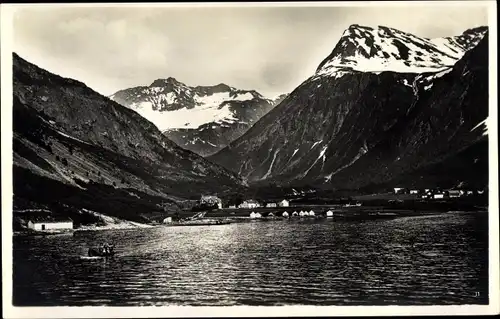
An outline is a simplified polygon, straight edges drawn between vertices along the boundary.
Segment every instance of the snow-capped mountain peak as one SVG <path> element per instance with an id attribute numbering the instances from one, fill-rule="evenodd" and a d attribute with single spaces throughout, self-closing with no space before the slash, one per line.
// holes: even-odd
<path id="1" fill-rule="evenodd" d="M 319 66 L 316 74 L 336 76 L 347 71 L 356 71 L 377 73 L 387 71 L 406 73 L 436 72 L 452 66 L 469 50 L 477 45 L 487 31 L 486 27 L 470 29 L 458 36 L 444 38 L 428 39 L 420 37 L 392 28 L 381 26 L 375 28 L 354 24 L 345 30 L 333 51 Z"/>
<path id="2" fill-rule="evenodd" d="M 273 107 L 277 101 L 266 98 L 255 90 L 244 90 L 235 88 L 223 83 L 212 86 L 189 86 L 173 78 L 157 79 L 149 86 L 142 86 L 119 91 L 109 97 L 115 101 L 137 112 L 156 126 L 179 145 L 203 155 L 216 151 L 241 134 L 256 121 Z"/>
<path id="3" fill-rule="evenodd" d="M 255 91 L 241 90 L 234 88 L 222 83 L 214 86 L 201 86 L 191 87 L 170 76 L 166 79 L 157 79 L 149 86 L 143 86 L 119 91 L 113 94 L 110 98 L 134 110 L 152 122 L 162 131 L 183 128 L 197 128 L 204 124 L 226 120 L 236 121 L 234 106 L 240 102 L 256 99 L 267 100 L 262 95 Z M 168 116 L 161 116 L 161 112 L 168 112 Z"/>

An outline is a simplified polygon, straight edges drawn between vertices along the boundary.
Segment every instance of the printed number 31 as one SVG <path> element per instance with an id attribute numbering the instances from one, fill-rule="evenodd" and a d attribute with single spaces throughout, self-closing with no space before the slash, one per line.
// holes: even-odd
<path id="1" fill-rule="evenodd" d="M 476 291 L 474 295 L 475 297 L 479 297 L 480 295 L 480 293 Z"/>

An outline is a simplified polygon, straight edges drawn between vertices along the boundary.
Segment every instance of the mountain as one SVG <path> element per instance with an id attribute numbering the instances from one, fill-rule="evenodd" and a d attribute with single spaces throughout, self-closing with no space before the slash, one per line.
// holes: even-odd
<path id="1" fill-rule="evenodd" d="M 173 143 L 152 124 L 137 113 L 97 93 L 80 82 L 53 74 L 26 61 L 14 53 L 13 58 L 13 126 L 14 206 L 17 211 L 48 209 L 55 212 L 64 211 L 77 220 L 81 219 L 80 213 L 85 209 L 130 220 L 148 221 L 150 217 L 165 209 L 171 211 L 181 208 L 185 199 L 196 199 L 202 194 L 222 193 L 242 187 L 242 181 L 234 174 Z"/>
<path id="2" fill-rule="evenodd" d="M 346 189 L 376 188 L 398 185 L 430 187 L 435 186 L 451 187 L 457 184 L 471 184 L 482 188 L 487 177 L 487 160 L 484 150 L 487 138 L 484 134 L 485 120 L 488 115 L 488 44 L 486 28 L 472 29 L 457 37 L 429 40 L 384 27 L 376 29 L 354 25 L 346 31 L 333 51 L 319 66 L 316 73 L 291 92 L 282 102 L 262 118 L 246 133 L 209 159 L 239 173 L 251 183 L 301 186 L 310 185 L 327 188 Z M 448 175 L 452 170 L 436 170 L 444 164 L 453 166 L 454 176 Z"/>
<path id="3" fill-rule="evenodd" d="M 129 108 L 134 110 L 153 123 L 170 139 L 180 146 L 203 156 L 211 155 L 221 149 L 240 136 L 260 118 L 276 105 L 283 97 L 279 96 L 276 100 L 264 98 L 261 94 L 255 91 L 242 90 L 231 87 L 225 84 L 219 84 L 215 86 L 201 86 L 191 87 L 184 84 L 171 77 L 156 80 L 149 86 L 142 86 L 119 91 L 109 97 L 115 101 Z"/>
<path id="4" fill-rule="evenodd" d="M 414 73 L 433 72 L 445 69 L 451 66 L 482 39 L 487 30 L 486 26 L 467 30 L 459 36 L 433 39 L 422 38 L 391 28 L 380 26 L 376 29 L 355 24 L 350 26 L 343 34 L 340 40 L 332 52 L 319 66 L 317 71 L 317 75 L 328 75 L 341 76 L 344 71 L 356 71 L 376 73 L 390 71 L 401 73 Z"/>

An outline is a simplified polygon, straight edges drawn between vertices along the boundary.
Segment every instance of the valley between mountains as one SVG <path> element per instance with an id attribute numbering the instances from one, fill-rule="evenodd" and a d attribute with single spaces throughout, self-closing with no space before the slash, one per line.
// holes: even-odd
<path id="1" fill-rule="evenodd" d="M 190 86 L 170 77 L 156 80 L 148 86 L 125 88 L 108 97 L 101 95 L 77 80 L 60 77 L 13 54 L 13 114 L 14 228 L 22 228 L 28 217 L 41 211 L 57 212 L 70 217 L 79 225 L 102 222 L 101 214 L 139 223 L 159 222 L 167 214 L 191 208 L 200 196 L 211 194 L 221 197 L 225 203 L 236 196 L 256 196 L 261 189 L 280 189 L 279 197 L 294 189 L 350 192 L 354 194 L 379 192 L 398 186 L 419 188 L 440 187 L 488 188 L 488 29 L 484 27 L 466 30 L 462 34 L 438 39 L 427 39 L 386 27 L 373 28 L 352 24 L 344 33 L 329 56 L 318 62 L 317 71 L 291 92 L 275 97 L 265 97 L 256 90 L 235 88 L 225 84 L 210 86 Z"/>

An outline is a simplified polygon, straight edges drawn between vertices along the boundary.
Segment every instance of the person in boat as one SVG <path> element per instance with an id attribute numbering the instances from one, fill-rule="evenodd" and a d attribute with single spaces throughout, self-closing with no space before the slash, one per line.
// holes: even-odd
<path id="1" fill-rule="evenodd" d="M 88 256 L 110 256 L 113 252 L 112 253 L 113 247 L 113 245 L 109 245 L 108 243 L 100 243 L 97 248 L 90 248 L 89 247 Z"/>
<path id="2" fill-rule="evenodd" d="M 108 254 L 106 255 L 110 254 L 110 245 L 108 243 L 104 243 L 103 246 L 103 250 L 104 254 Z"/>

